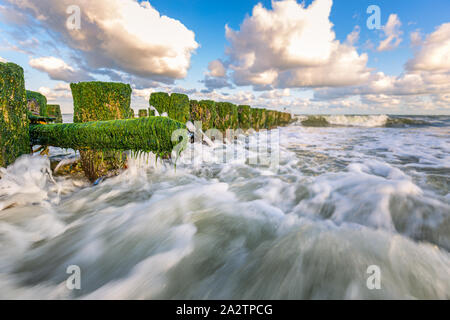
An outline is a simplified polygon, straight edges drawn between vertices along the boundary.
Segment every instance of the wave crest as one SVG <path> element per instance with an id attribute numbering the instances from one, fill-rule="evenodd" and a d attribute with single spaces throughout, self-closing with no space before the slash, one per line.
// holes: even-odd
<path id="1" fill-rule="evenodd" d="M 411 126 L 428 125 L 429 123 L 423 120 L 408 118 L 395 118 L 385 115 L 333 115 L 325 116 L 314 115 L 310 116 L 306 116 L 299 119 L 303 126 L 310 127 L 331 127 L 335 126 L 350 127 L 404 127 Z"/>

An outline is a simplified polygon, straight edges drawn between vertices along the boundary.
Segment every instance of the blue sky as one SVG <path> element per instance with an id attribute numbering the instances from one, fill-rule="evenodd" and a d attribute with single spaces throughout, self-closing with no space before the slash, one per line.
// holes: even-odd
<path id="1" fill-rule="evenodd" d="M 310 0 L 303 3 L 287 0 L 298 15 L 291 16 L 279 5 L 275 9 L 270 1 L 258 1 L 150 0 L 151 9 L 143 5 L 148 1 L 140 1 L 142 6 L 134 6 L 135 0 L 98 0 L 95 5 L 80 1 L 52 0 L 0 0 L 0 59 L 17 63 L 24 67 L 28 89 L 39 91 L 47 95 L 51 103 L 61 103 L 65 112 L 70 112 L 72 107 L 68 84 L 72 81 L 98 80 L 130 82 L 134 88 L 133 106 L 136 110 L 147 105 L 147 97 L 152 91 L 185 92 L 196 98 L 226 100 L 278 109 L 288 109 L 298 113 L 450 113 L 450 72 L 446 60 L 450 55 L 449 0 L 435 0 L 431 2 L 398 0 L 394 1 L 333 0 L 329 17 L 326 12 L 331 0 Z M 70 3 L 81 6 L 81 30 L 72 32 L 63 27 L 68 15 L 65 9 Z M 369 30 L 365 24 L 369 16 L 366 11 L 370 5 L 377 5 L 381 10 L 382 30 Z M 265 49 L 273 42 L 288 45 L 299 40 L 295 50 L 286 52 L 279 48 Z M 141 21 L 129 15 L 118 19 L 125 11 L 143 16 Z M 236 32 L 233 41 L 225 33 L 225 25 Z M 332 26 L 323 29 L 316 21 L 330 21 Z M 263 4 L 260 14 L 254 14 L 253 9 L 259 3 Z M 347 37 L 353 32 L 357 36 L 355 42 L 349 43 Z M 150 12 L 169 17 L 170 22 L 154 16 Z M 382 50 L 381 43 L 389 37 L 393 37 Z M 244 59 L 249 56 L 253 57 L 253 64 Z M 324 6 L 321 10 L 310 9 L 314 6 Z M 337 65 L 333 60 L 339 59 L 345 62 Z M 204 86 L 207 79 L 215 85 Z M 213 70 L 209 64 L 213 61 L 217 61 Z M 150 56 L 155 52 L 159 56 L 154 59 Z M 262 43 L 255 34 L 261 34 Z M 336 38 L 330 39 L 332 32 Z"/>
<path id="2" fill-rule="evenodd" d="M 228 43 L 224 35 L 224 27 L 226 23 L 234 29 L 238 29 L 246 15 L 251 14 L 253 7 L 258 3 L 262 3 L 266 8 L 271 8 L 271 1 L 234 0 L 226 1 L 182 0 L 155 0 L 150 2 L 163 14 L 180 20 L 189 28 L 195 31 L 197 41 L 203 46 L 192 59 L 192 69 L 189 80 L 190 84 L 201 77 L 207 66 L 207 62 L 223 56 L 224 50 Z M 395 0 L 374 1 L 370 0 L 338 0 L 333 2 L 333 8 L 331 16 L 337 38 L 343 41 L 356 25 L 361 26 L 361 44 L 371 39 L 376 43 L 379 39 L 379 31 L 368 30 L 365 26 L 369 15 L 365 12 L 369 6 L 375 4 L 381 8 L 381 24 L 385 24 L 390 14 L 397 13 L 404 23 L 403 28 L 404 32 L 408 33 L 418 29 L 427 34 L 433 32 L 436 26 L 450 21 L 450 1 L 442 0 L 425 1 Z M 403 64 L 414 54 L 409 46 L 409 39 L 405 40 L 395 52 L 387 52 L 379 53 L 375 51 L 371 53 L 369 62 L 371 67 L 383 70 L 387 73 L 398 76 L 403 70 Z M 313 1 L 304 2 L 308 5 Z"/>

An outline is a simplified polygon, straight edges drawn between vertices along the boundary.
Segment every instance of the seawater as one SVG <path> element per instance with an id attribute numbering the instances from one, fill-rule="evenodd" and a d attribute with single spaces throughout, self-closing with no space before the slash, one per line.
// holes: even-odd
<path id="1" fill-rule="evenodd" d="M 0 298 L 9 299 L 355 299 L 450 299 L 450 117 L 407 117 L 410 121 L 393 121 L 391 116 L 327 116 L 328 126 L 303 126 L 304 116 L 288 127 L 279 129 L 279 165 L 275 170 L 245 161 L 182 161 L 202 153 L 202 159 L 214 160 L 224 152 L 246 152 L 250 148 L 243 141 L 226 145 L 217 142 L 214 148 L 197 143 L 184 153 L 177 163 L 158 161 L 151 154 L 130 160 L 128 170 L 95 186 L 84 180 L 51 176 L 48 158 L 39 156 L 24 156 L 11 166 L 0 171 Z M 69 290 L 66 285 L 67 267 L 77 265 L 81 272 L 81 290 Z M 380 267 L 381 289 L 370 290 L 367 284 L 369 266 Z M 63 154 L 67 151 L 53 149 L 54 154 Z"/>

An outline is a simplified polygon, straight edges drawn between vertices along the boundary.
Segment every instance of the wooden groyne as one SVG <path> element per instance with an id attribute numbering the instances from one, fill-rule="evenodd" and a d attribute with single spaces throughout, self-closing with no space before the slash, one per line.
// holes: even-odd
<path id="1" fill-rule="evenodd" d="M 42 145 L 73 149 L 82 151 L 91 150 L 106 152 L 109 150 L 119 151 L 152 152 L 160 156 L 165 156 L 170 154 L 175 146 L 180 142 L 177 138 L 172 141 L 173 133 L 177 130 L 186 128 L 184 124 L 165 117 L 144 117 L 136 119 L 128 119 L 108 121 L 98 121 L 81 123 L 59 124 L 35 125 L 30 125 L 30 137 L 32 145 Z"/>
<path id="2" fill-rule="evenodd" d="M 63 124 L 60 105 L 48 105 L 46 97 L 39 93 L 25 90 L 23 68 L 12 63 L 0 63 L 0 166 L 6 167 L 22 154 L 30 153 L 32 145 L 51 146 L 79 150 L 81 155 L 81 164 L 86 176 L 92 181 L 104 175 L 108 170 L 122 168 L 126 162 L 123 152 L 129 150 L 137 152 L 152 152 L 160 156 L 168 156 L 181 141 L 186 142 L 183 135 L 177 135 L 174 141 L 173 134 L 176 130 L 185 129 L 188 121 L 201 122 L 203 131 L 217 129 L 224 132 L 229 129 L 255 130 L 268 129 L 289 124 L 292 120 L 291 115 L 287 113 L 225 102 L 217 102 L 210 100 L 190 100 L 187 95 L 176 93 L 171 94 L 160 92 L 151 94 L 149 102 L 151 108 L 139 110 L 139 119 L 135 118 L 131 103 L 131 86 L 127 84 L 104 82 L 90 82 L 72 83 L 71 87 L 74 105 L 74 124 Z M 154 117 L 156 111 L 161 115 L 166 113 L 169 117 Z"/>
<path id="3" fill-rule="evenodd" d="M 223 131 L 230 129 L 240 129 L 244 130 L 253 129 L 257 131 L 263 129 L 272 129 L 281 126 L 285 126 L 292 122 L 292 118 L 290 113 L 260 108 L 252 108 L 246 105 L 237 105 L 227 102 L 217 102 L 209 100 L 198 101 L 189 99 L 187 95 L 175 93 L 171 94 L 160 92 L 151 94 L 149 103 L 153 107 L 161 114 L 166 113 L 170 118 L 184 123 L 187 121 L 201 121 L 203 131 L 214 128 Z"/>

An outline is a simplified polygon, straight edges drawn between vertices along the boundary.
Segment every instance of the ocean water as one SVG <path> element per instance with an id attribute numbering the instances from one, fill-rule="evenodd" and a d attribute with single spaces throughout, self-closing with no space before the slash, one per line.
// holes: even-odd
<path id="1" fill-rule="evenodd" d="M 65 177 L 51 177 L 48 158 L 24 156 L 13 165 L 0 171 L 0 298 L 59 299 L 450 299 L 450 117 L 335 116 L 303 117 L 293 124 L 276 132 L 273 141 L 278 145 L 276 163 L 273 167 L 255 163 L 251 140 L 224 145 L 217 141 L 214 148 L 196 142 L 174 163 L 157 161 L 151 154 L 130 159 L 128 170 L 95 186 L 84 181 Z M 81 288 L 69 291 L 67 267 L 77 265 L 81 271 Z M 380 288 L 372 290 L 367 285 L 370 265 L 380 270 Z M 221 161 L 224 154 L 234 154 L 228 162 Z M 52 149 L 53 155 L 73 152 Z"/>

